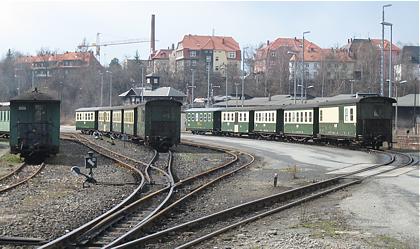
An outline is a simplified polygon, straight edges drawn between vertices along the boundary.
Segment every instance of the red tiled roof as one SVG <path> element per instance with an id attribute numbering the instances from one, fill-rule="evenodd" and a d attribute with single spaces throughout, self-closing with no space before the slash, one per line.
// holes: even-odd
<path id="1" fill-rule="evenodd" d="M 17 63 L 32 63 L 36 62 L 53 61 L 77 60 L 81 60 L 87 63 L 90 63 L 93 58 L 94 60 L 94 56 L 92 52 L 65 52 L 67 53 L 51 55 L 39 56 L 24 56 L 20 57 L 17 59 Z"/>
<path id="2" fill-rule="evenodd" d="M 151 59 L 168 59 L 170 54 L 174 50 L 170 49 L 159 49 L 161 50 L 157 50 L 154 54 L 151 55 Z"/>
<path id="3" fill-rule="evenodd" d="M 232 51 L 236 51 L 240 50 L 239 44 L 232 37 L 218 36 L 211 36 L 189 35 L 185 35 L 183 39 L 180 43 L 182 44 L 183 48 L 186 48 L 194 50 L 215 50 Z"/>
<path id="4" fill-rule="evenodd" d="M 305 61 L 311 62 L 315 62 L 323 60 L 331 60 L 343 62 L 351 62 L 352 60 L 346 51 L 341 49 L 318 49 L 320 50 L 310 51 L 305 51 L 304 58 Z M 300 53 L 295 57 L 294 55 L 291 59 L 291 61 L 293 61 L 297 58 L 299 62 L 301 59 L 301 53 Z"/>
<path id="5" fill-rule="evenodd" d="M 382 44 L 382 39 L 371 39 L 372 44 L 377 47 L 380 48 Z M 389 50 L 390 42 L 388 40 L 384 40 L 384 48 L 385 50 Z M 394 44 L 392 44 L 392 51 L 400 51 L 401 49 L 397 46 Z"/>
<path id="6" fill-rule="evenodd" d="M 288 47 L 293 51 L 300 51 L 302 48 L 302 39 L 294 38 L 277 38 L 275 41 L 265 45 L 260 49 L 264 50 L 268 50 L 267 49 L 271 50 L 275 50 L 279 48 L 280 47 Z M 321 49 L 319 46 L 314 43 L 309 41 L 310 40 L 305 39 L 305 53 L 307 49 L 308 50 L 316 50 Z"/>

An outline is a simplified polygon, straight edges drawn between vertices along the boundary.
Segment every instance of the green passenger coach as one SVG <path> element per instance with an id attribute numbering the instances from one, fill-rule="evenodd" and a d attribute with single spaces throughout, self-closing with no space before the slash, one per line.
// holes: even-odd
<path id="1" fill-rule="evenodd" d="M 284 119 L 284 133 L 288 138 L 292 135 L 296 137 L 312 138 L 317 136 L 319 130 L 318 121 L 318 107 L 314 105 L 297 105 L 295 106 L 288 106 L 284 108 L 283 121 Z"/>
<path id="2" fill-rule="evenodd" d="M 98 112 L 99 111 L 94 108 L 80 108 L 75 111 L 76 112 L 75 117 L 76 115 L 76 130 L 80 130 L 85 133 L 85 132 L 90 133 L 98 129 L 98 124 L 97 120 Z"/>
<path id="3" fill-rule="evenodd" d="M 279 107 L 259 107 L 261 108 L 254 107 L 254 132 L 262 137 L 268 138 L 269 137 L 273 138 L 283 134 L 283 109 Z"/>
<path id="4" fill-rule="evenodd" d="M 0 106 L 0 137 L 8 137 L 10 130 L 10 107 L 8 106 Z"/>
<path id="5" fill-rule="evenodd" d="M 224 109 L 221 113 L 221 127 L 222 133 L 233 134 L 239 134 L 237 135 L 248 134 L 254 130 L 254 110 L 250 110 L 249 108 L 237 107 L 230 108 Z"/>
<path id="6" fill-rule="evenodd" d="M 186 131 L 190 131 L 194 134 L 204 134 L 207 132 L 211 132 L 212 134 L 216 134 L 220 133 L 221 129 L 221 108 L 194 108 L 186 110 Z"/>

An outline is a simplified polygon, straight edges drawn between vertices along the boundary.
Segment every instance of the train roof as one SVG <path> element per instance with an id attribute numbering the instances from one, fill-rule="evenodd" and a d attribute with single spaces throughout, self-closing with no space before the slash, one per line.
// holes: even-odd
<path id="1" fill-rule="evenodd" d="M 340 104 L 345 104 L 360 103 L 379 102 L 377 101 L 391 103 L 396 103 L 396 100 L 392 98 L 387 97 L 375 96 L 365 96 L 367 97 L 353 98 L 338 100 L 328 101 L 327 99 L 325 102 L 321 102 L 320 101 L 319 106 L 326 106 Z"/>
<path id="2" fill-rule="evenodd" d="M 11 99 L 10 102 L 14 102 L 16 101 L 21 102 L 19 101 L 31 102 L 35 101 L 50 102 L 60 102 L 60 100 L 47 93 L 39 92 L 37 88 L 36 87 L 33 91 L 24 93 Z"/>
<path id="3" fill-rule="evenodd" d="M 188 112 L 210 112 L 221 111 L 225 108 L 217 108 L 211 107 L 213 108 L 191 108 L 184 111 Z"/>
<path id="4" fill-rule="evenodd" d="M 176 100 L 167 100 L 158 99 L 154 100 L 150 100 L 146 102 L 138 104 L 132 105 L 117 106 L 99 107 L 89 107 L 79 108 L 74 111 L 78 112 L 101 111 L 118 110 L 125 109 L 123 110 L 129 109 L 133 109 L 140 106 L 154 104 L 152 103 L 159 102 L 172 102 L 178 104 L 179 106 L 183 104 L 182 103 Z"/>

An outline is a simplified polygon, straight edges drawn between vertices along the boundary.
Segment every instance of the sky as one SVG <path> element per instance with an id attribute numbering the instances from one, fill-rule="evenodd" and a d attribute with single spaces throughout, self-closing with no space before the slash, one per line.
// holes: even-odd
<path id="1" fill-rule="evenodd" d="M 61 1 L 57 2 L 43 1 L 21 1 L 1 0 L 0 5 L 0 57 L 4 57 L 8 48 L 28 54 L 34 54 L 41 48 L 46 48 L 60 52 L 74 51 L 85 37 L 89 43 L 95 42 L 97 32 L 101 33 L 101 42 L 131 39 L 150 39 L 150 22 L 152 13 L 156 15 L 156 48 L 166 48 L 181 41 L 184 35 L 192 34 L 203 35 L 211 35 L 214 29 L 215 35 L 232 36 L 243 47 L 249 46 L 254 47 L 269 40 L 271 41 L 279 37 L 301 37 L 303 31 L 311 31 L 304 37 L 324 48 L 346 45 L 348 38 L 381 38 L 381 25 L 382 5 L 391 3 L 393 7 L 385 8 L 385 21 L 393 23 L 393 42 L 400 45 L 419 45 L 419 1 L 323 1 L 299 1 L 295 2 L 279 1 L 244 1 L 183 2 L 175 1 L 164 2 L 124 1 Z M 151 46 L 147 43 L 102 47 L 101 63 L 107 63 L 115 57 L 122 61 L 126 58 L 132 58 L 138 49 L 141 59 L 147 59 Z M 384 38 L 389 39 L 389 32 L 387 31 Z"/>

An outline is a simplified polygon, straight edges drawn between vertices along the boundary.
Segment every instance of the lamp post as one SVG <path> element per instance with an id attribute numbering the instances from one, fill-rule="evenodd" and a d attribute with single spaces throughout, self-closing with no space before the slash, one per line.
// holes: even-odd
<path id="1" fill-rule="evenodd" d="M 391 4 L 387 4 L 382 6 L 382 40 L 381 55 L 381 59 L 380 78 L 380 95 L 383 96 L 384 94 L 384 29 L 385 15 L 384 15 L 386 6 L 387 7 L 391 7 L 393 5 Z"/>
<path id="2" fill-rule="evenodd" d="M 297 85 L 296 78 L 296 73 L 297 69 L 296 66 L 297 56 L 296 58 L 297 53 L 290 51 L 288 51 L 288 54 L 293 54 L 294 56 L 294 64 L 293 68 L 294 68 L 293 74 L 294 82 L 294 94 L 293 101 L 294 99 L 294 104 L 296 104 L 296 92 L 297 88 L 296 90 Z"/>
<path id="3" fill-rule="evenodd" d="M 102 108 L 103 104 L 103 85 L 104 81 L 103 83 L 104 78 L 103 77 L 103 73 L 101 72 L 99 72 L 101 78 L 101 82 L 100 95 L 100 105 Z"/>
<path id="4" fill-rule="evenodd" d="M 309 31 L 305 31 L 304 33 L 303 31 L 302 38 L 302 73 L 301 78 L 302 82 L 301 83 L 302 87 L 301 88 L 301 101 L 303 104 L 303 87 L 305 86 L 304 81 L 305 68 L 304 61 L 304 46 L 305 38 L 305 34 L 309 34 L 311 32 Z"/>
<path id="5" fill-rule="evenodd" d="M 398 127 L 398 84 L 404 84 L 408 82 L 405 80 L 402 81 L 399 81 L 401 82 L 395 84 L 395 92 L 396 100 L 395 117 L 395 135 L 397 135 Z"/>
<path id="6" fill-rule="evenodd" d="M 384 26 L 389 26 L 390 28 L 390 36 L 389 53 L 389 77 L 388 80 L 389 78 L 388 92 L 389 90 L 388 97 L 392 97 L 392 61 L 392 40 L 393 24 L 388 22 L 382 22 L 381 24 Z"/>
<path id="7" fill-rule="evenodd" d="M 190 88 L 191 88 L 191 105 L 193 109 L 194 107 L 194 89 L 197 87 L 194 85 L 195 81 L 194 83 L 195 77 L 194 78 L 195 74 L 195 70 L 193 69 L 191 69 L 192 73 L 192 79 L 191 86 L 187 86 Z"/>
<path id="8" fill-rule="evenodd" d="M 244 47 L 242 50 L 242 79 L 241 96 L 241 105 L 243 108 L 244 102 L 244 86 L 245 74 L 244 76 L 245 70 L 244 66 L 245 56 L 245 50 L 249 48 L 248 47 Z"/>
<path id="9" fill-rule="evenodd" d="M 112 72 L 110 71 L 105 71 L 110 74 L 110 88 L 109 95 L 110 93 L 109 100 L 109 106 L 112 106 Z"/>

